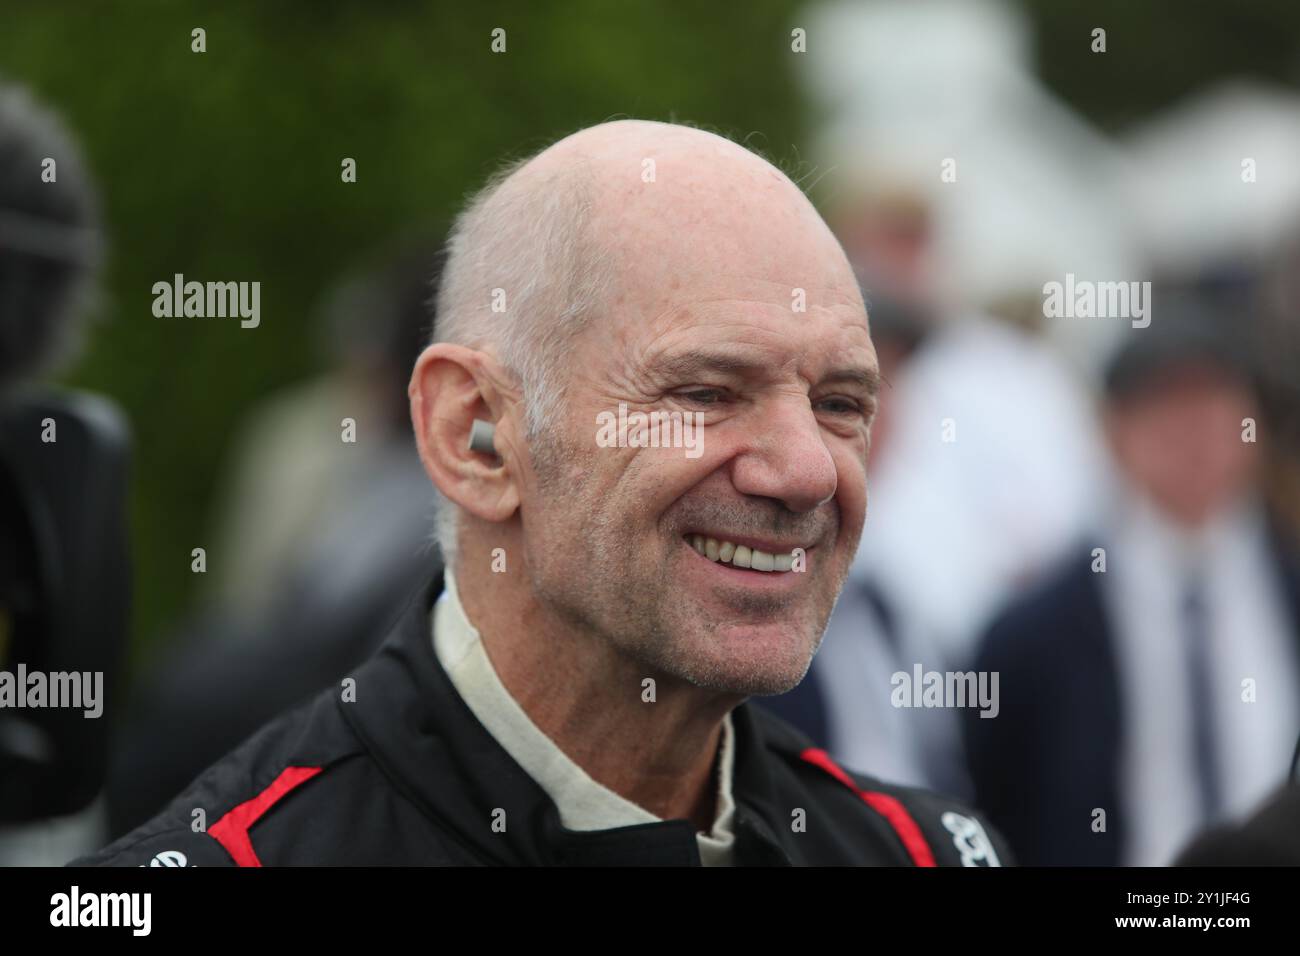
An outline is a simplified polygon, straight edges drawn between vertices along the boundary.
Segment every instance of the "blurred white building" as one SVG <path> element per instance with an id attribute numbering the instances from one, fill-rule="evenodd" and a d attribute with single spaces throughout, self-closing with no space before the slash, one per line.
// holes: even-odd
<path id="1" fill-rule="evenodd" d="M 1279 244 L 1295 233 L 1300 214 L 1300 97 L 1293 91 L 1244 79 L 1216 84 L 1194 94 L 1132 131 L 1123 141 L 1131 158 L 1123 182 L 1124 204 L 1132 210 L 1141 247 L 1161 271 L 1192 275 L 1208 264 L 1230 261 L 1267 262 Z"/>

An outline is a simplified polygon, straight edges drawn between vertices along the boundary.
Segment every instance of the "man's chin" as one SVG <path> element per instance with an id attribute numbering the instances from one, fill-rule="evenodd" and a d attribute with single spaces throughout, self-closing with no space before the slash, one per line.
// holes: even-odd
<path id="1" fill-rule="evenodd" d="M 797 674 L 766 672 L 716 673 L 694 683 L 702 689 L 743 698 L 777 696 L 791 691 L 800 684 L 805 674 Z"/>
<path id="2" fill-rule="evenodd" d="M 702 636 L 691 652 L 679 655 L 670 670 L 689 682 L 704 689 L 746 697 L 778 695 L 789 691 L 800 683 L 808 671 L 815 648 L 801 636 L 795 641 L 788 628 L 730 626 L 714 634 Z"/>

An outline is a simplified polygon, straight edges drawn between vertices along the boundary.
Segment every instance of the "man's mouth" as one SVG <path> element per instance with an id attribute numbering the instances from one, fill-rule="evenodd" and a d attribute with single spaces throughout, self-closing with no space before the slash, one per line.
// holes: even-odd
<path id="1" fill-rule="evenodd" d="M 767 545 L 771 550 L 763 549 L 757 541 L 739 542 L 697 533 L 689 533 L 684 536 L 687 543 L 701 555 L 712 561 L 739 569 L 745 569 L 762 573 L 791 573 L 796 560 L 796 552 L 801 551 L 806 555 L 808 548 L 801 548 Z"/>

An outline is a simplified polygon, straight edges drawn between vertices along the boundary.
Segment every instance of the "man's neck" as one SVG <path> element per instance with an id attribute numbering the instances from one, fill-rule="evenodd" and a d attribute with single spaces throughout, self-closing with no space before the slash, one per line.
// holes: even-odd
<path id="1" fill-rule="evenodd" d="M 740 701 L 733 696 L 713 694 L 663 674 L 646 672 L 644 667 L 618 653 L 609 642 L 553 619 L 534 601 L 518 602 L 495 587 L 488 589 L 481 577 L 456 575 L 456 585 L 466 615 L 478 631 L 490 661 L 503 685 L 535 725 L 594 780 L 663 819 L 689 818 L 699 831 L 710 832 L 715 818 L 717 794 L 716 764 L 723 718 Z M 647 676 L 655 679 L 654 701 L 643 700 L 643 681 Z"/>

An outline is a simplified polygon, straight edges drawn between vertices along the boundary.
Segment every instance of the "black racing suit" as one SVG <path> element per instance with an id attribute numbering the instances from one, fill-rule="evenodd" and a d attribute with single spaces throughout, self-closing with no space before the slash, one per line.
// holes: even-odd
<path id="1" fill-rule="evenodd" d="M 443 588 L 440 577 L 410 603 L 388 642 L 354 674 L 355 685 L 324 690 L 313 701 L 267 725 L 200 776 L 157 817 L 76 865 L 699 865 L 695 826 L 683 819 L 597 831 L 570 831 L 562 825 L 555 804 L 482 726 L 454 688 L 433 651 L 430 609 Z M 1010 861 L 1002 838 L 969 809 L 928 791 L 891 786 L 841 769 L 791 726 L 757 706 L 742 704 L 733 711 L 736 865 L 996 865 Z"/>

